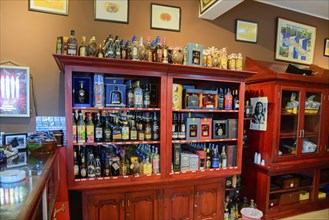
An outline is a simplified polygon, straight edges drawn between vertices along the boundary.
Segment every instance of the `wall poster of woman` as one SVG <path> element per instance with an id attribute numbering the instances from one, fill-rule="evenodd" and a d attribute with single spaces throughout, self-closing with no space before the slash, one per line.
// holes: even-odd
<path id="1" fill-rule="evenodd" d="M 267 97 L 259 97 L 255 98 L 251 98 L 250 100 L 252 107 L 253 111 L 252 112 L 252 119 L 250 124 L 250 128 L 251 130 L 255 130 L 266 131 L 267 125 L 267 118 L 268 102 Z"/>

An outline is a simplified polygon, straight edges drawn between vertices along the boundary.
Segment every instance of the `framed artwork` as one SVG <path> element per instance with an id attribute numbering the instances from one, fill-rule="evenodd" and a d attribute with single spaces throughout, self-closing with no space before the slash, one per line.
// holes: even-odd
<path id="1" fill-rule="evenodd" d="M 303 24 L 293 21 L 287 20 L 282 18 L 278 18 L 277 27 L 276 46 L 275 59 L 284 61 L 297 63 L 309 65 L 313 63 L 313 58 L 315 45 L 316 33 L 316 27 Z"/>
<path id="2" fill-rule="evenodd" d="M 34 11 L 49 13 L 63 15 L 68 15 L 68 1 L 70 0 L 58 0 L 54 1 L 44 0 L 29 0 L 29 10 Z"/>
<path id="3" fill-rule="evenodd" d="M 200 2 L 200 14 L 201 14 L 207 10 L 209 8 L 216 2 L 219 0 L 199 0 Z"/>
<path id="4" fill-rule="evenodd" d="M 29 88 L 30 90 L 30 84 L 29 67 L 8 66 L 4 66 L 0 65 L 0 117 L 30 117 L 30 93 Z"/>
<path id="5" fill-rule="evenodd" d="M 324 44 L 324 56 L 328 56 L 329 58 L 329 38 L 326 38 Z"/>
<path id="6" fill-rule="evenodd" d="M 258 23 L 252 22 L 251 21 L 239 20 L 237 18 L 236 23 L 236 40 L 239 41 L 255 43 L 257 43 L 258 27 Z"/>
<path id="7" fill-rule="evenodd" d="M 110 0 L 112 1 L 104 0 L 94 0 L 94 6 L 95 20 L 107 21 L 120 23 L 124 23 L 128 24 L 129 20 L 129 0 Z"/>
<path id="8" fill-rule="evenodd" d="M 9 144 L 11 145 L 13 149 L 21 150 L 22 149 L 26 149 L 26 143 L 27 133 L 13 133 L 9 134 L 3 134 L 3 145 L 5 146 Z"/>
<path id="9" fill-rule="evenodd" d="M 175 31 L 179 32 L 180 31 L 181 21 L 181 8 L 172 6 L 156 4 L 152 3 L 151 6 L 151 29 L 158 29 L 162 30 Z"/>
<path id="10" fill-rule="evenodd" d="M 267 117 L 268 101 L 267 97 L 258 97 L 256 98 L 251 98 L 250 100 L 252 108 L 252 119 L 250 125 L 250 129 L 253 130 L 266 131 L 267 125 Z"/>

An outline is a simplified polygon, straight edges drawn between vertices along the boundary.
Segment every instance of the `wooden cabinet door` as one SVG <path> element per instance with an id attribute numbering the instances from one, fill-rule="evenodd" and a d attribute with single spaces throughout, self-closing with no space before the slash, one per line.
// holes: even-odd
<path id="1" fill-rule="evenodd" d="M 136 192 L 128 193 L 126 196 L 126 220 L 157 220 L 158 218 L 158 208 L 157 191 L 143 191 L 141 192 Z"/>
<path id="2" fill-rule="evenodd" d="M 182 187 L 179 187 L 167 189 L 164 190 L 164 218 L 162 219 L 171 220 L 184 220 L 193 219 L 193 215 L 194 187 L 192 186 L 186 186 Z"/>
<path id="3" fill-rule="evenodd" d="M 104 220 L 108 219 L 115 220 L 123 220 L 125 219 L 124 212 L 124 195 L 123 193 L 121 194 L 116 194 L 94 195 L 89 195 L 87 198 L 87 207 L 83 207 L 84 213 L 83 212 L 84 220 Z"/>
<path id="4" fill-rule="evenodd" d="M 194 219 L 198 220 L 202 220 L 219 219 L 223 218 L 223 212 L 221 208 L 224 204 L 224 194 L 222 186 L 218 183 L 212 183 L 214 184 L 210 184 L 200 185 L 196 186 L 195 197 L 194 206 L 195 204 L 194 215 Z"/>

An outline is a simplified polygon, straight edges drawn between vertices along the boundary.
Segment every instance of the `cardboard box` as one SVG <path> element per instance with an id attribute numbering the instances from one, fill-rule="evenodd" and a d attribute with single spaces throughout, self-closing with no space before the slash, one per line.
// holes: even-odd
<path id="1" fill-rule="evenodd" d="M 181 152 L 181 171 L 188 171 L 190 167 L 190 158 L 189 154 L 185 152 Z"/>
<path id="2" fill-rule="evenodd" d="M 326 193 L 324 192 L 319 191 L 318 193 L 318 197 L 319 199 L 324 198 L 326 198 Z"/>
<path id="3" fill-rule="evenodd" d="M 105 92 L 104 79 L 104 75 L 102 74 L 96 74 L 95 72 L 93 79 L 93 106 L 96 107 L 104 107 L 105 105 Z"/>
<path id="4" fill-rule="evenodd" d="M 203 45 L 202 44 L 188 43 L 187 46 L 187 52 L 186 65 L 197 66 L 202 66 L 203 49 Z"/>
<path id="5" fill-rule="evenodd" d="M 172 155 L 173 161 L 173 170 L 174 172 L 178 172 L 181 171 L 181 144 L 174 144 L 173 147 L 173 157 Z"/>
<path id="6" fill-rule="evenodd" d="M 184 104 L 184 108 L 187 109 L 196 109 L 201 108 L 202 90 L 198 89 L 185 89 L 184 91 L 183 89 Z"/>
<path id="7" fill-rule="evenodd" d="M 125 84 L 124 82 L 124 78 L 122 77 L 105 77 L 105 84 Z"/>
<path id="8" fill-rule="evenodd" d="M 300 190 L 299 200 L 301 201 L 304 200 L 308 200 L 310 195 L 310 193 L 309 192 L 304 190 Z"/>
<path id="9" fill-rule="evenodd" d="M 228 132 L 227 134 L 228 129 L 227 120 L 213 120 L 213 128 L 212 126 L 213 134 L 213 139 L 220 139 L 227 138 L 228 136 Z"/>
<path id="10" fill-rule="evenodd" d="M 106 99 L 105 101 L 106 107 L 125 107 L 126 105 L 126 85 L 122 84 L 106 84 Z"/>
<path id="11" fill-rule="evenodd" d="M 189 166 L 189 170 L 194 171 L 194 170 L 198 170 L 199 168 L 199 156 L 195 154 L 190 153 L 189 156 L 189 161 L 190 159 L 189 164 L 190 162 Z"/>
<path id="12" fill-rule="evenodd" d="M 202 104 L 202 108 L 209 109 L 217 109 L 218 107 L 218 96 L 217 91 L 209 90 L 202 90 L 202 98 L 201 96 Z"/>
<path id="13" fill-rule="evenodd" d="M 186 121 L 186 140 L 199 140 L 200 138 L 200 118 L 187 118 Z"/>
<path id="14" fill-rule="evenodd" d="M 183 93 L 183 86 L 179 84 L 173 84 L 172 93 L 172 109 L 182 109 Z"/>
<path id="15" fill-rule="evenodd" d="M 92 83 L 91 76 L 88 74 L 75 74 L 77 75 L 73 75 L 72 84 L 72 88 L 73 96 L 72 100 L 74 108 L 75 107 L 91 107 L 92 105 L 92 96 L 93 92 L 92 87 Z M 81 90 L 81 86 L 85 94 L 83 99 L 82 100 L 81 95 L 79 91 Z"/>
<path id="16" fill-rule="evenodd" d="M 236 119 L 228 119 L 228 138 L 237 138 L 238 124 L 238 120 Z"/>
<path id="17" fill-rule="evenodd" d="M 210 140 L 212 136 L 212 118 L 203 118 L 201 119 L 200 120 L 200 139 L 203 140 Z"/>

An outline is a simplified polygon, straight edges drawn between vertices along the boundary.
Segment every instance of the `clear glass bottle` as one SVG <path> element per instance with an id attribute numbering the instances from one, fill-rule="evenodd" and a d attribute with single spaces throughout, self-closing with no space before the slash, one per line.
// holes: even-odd
<path id="1" fill-rule="evenodd" d="M 79 56 L 87 56 L 86 47 L 86 37 L 84 36 L 82 36 L 81 44 L 79 48 Z"/>
<path id="2" fill-rule="evenodd" d="M 143 97 L 143 107 L 145 108 L 149 108 L 150 106 L 150 86 L 149 84 L 145 84 L 144 88 Z"/>
<path id="3" fill-rule="evenodd" d="M 114 58 L 114 43 L 113 36 L 110 34 L 104 47 L 104 57 L 109 58 Z"/>
<path id="4" fill-rule="evenodd" d="M 75 37 L 75 31 L 73 30 L 71 30 L 71 35 L 68 39 L 67 44 L 68 49 L 67 50 L 67 55 L 77 55 L 78 53 L 77 54 L 78 46 L 77 41 Z"/>
<path id="5" fill-rule="evenodd" d="M 134 91 L 134 107 L 137 108 L 142 108 L 143 106 L 143 91 L 140 86 L 140 81 L 136 81 Z"/>
<path id="6" fill-rule="evenodd" d="M 162 63 L 168 63 L 168 48 L 167 41 L 166 37 L 163 37 L 162 53 Z"/>
<path id="7" fill-rule="evenodd" d="M 160 156 L 158 151 L 159 151 L 158 147 L 155 147 L 155 151 L 153 156 L 152 165 L 153 173 L 155 173 L 156 174 L 160 172 Z"/>
<path id="8" fill-rule="evenodd" d="M 152 130 L 152 140 L 154 140 L 155 141 L 160 139 L 160 127 L 158 119 L 157 114 L 155 111 L 153 115 Z"/>
<path id="9" fill-rule="evenodd" d="M 135 61 L 139 60 L 138 57 L 138 46 L 137 37 L 134 35 L 132 39 L 132 60 L 137 60 Z"/>
<path id="10" fill-rule="evenodd" d="M 221 155 L 221 160 L 222 168 L 226 168 L 227 166 L 227 157 L 225 149 L 225 145 L 224 147 L 223 145 Z"/>
<path id="11" fill-rule="evenodd" d="M 149 160 L 149 159 L 148 155 L 145 160 L 143 171 L 143 174 L 147 175 L 152 174 L 152 165 Z"/>

